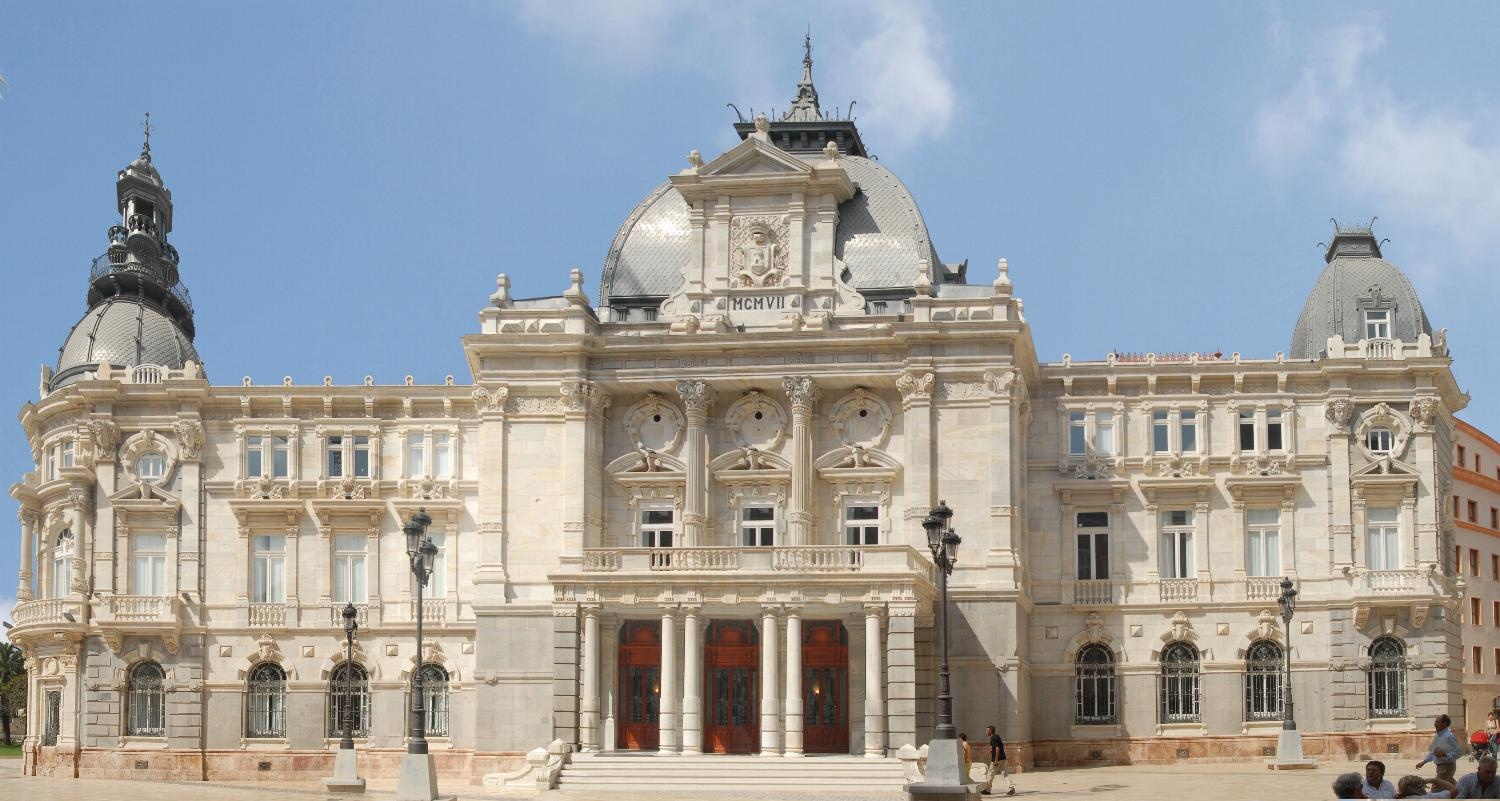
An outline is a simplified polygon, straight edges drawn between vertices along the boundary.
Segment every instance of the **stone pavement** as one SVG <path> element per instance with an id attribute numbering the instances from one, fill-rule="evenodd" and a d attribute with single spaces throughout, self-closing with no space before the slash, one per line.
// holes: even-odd
<path id="1" fill-rule="evenodd" d="M 1331 799 L 1331 783 L 1339 773 L 1364 769 L 1361 761 L 1324 764 L 1315 770 L 1275 772 L 1253 763 L 1123 766 L 1035 770 L 1015 776 L 1019 799 L 1099 799 L 1103 801 L 1141 801 L 1174 798 L 1198 798 L 1228 801 Z M 198 800 L 209 801 L 303 801 L 328 797 L 316 783 L 151 783 L 121 780 L 76 780 L 19 776 L 20 759 L 0 759 L 0 799 L 7 801 L 117 801 L 145 797 L 152 801 Z M 456 793 L 460 799 L 535 798 L 547 801 L 680 801 L 702 798 L 702 794 L 667 795 L 635 792 L 623 787 L 602 794 L 592 790 L 556 791 L 540 796 L 523 794 L 489 795 L 481 787 L 442 785 L 442 792 Z M 715 801 L 897 801 L 905 796 L 901 793 L 841 796 L 823 792 L 791 793 L 748 789 L 715 793 Z M 394 799 L 395 783 L 372 782 L 364 798 L 380 801 Z M 1389 762 L 1391 779 L 1412 772 L 1412 760 Z M 1471 771 L 1473 763 L 1460 764 L 1460 774 Z M 1419 773 L 1430 777 L 1433 769 L 1429 766 Z"/>

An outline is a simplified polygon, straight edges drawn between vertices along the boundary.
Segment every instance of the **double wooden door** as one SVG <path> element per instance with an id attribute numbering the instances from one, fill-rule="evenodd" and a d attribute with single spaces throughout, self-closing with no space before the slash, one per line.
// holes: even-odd
<path id="1" fill-rule="evenodd" d="M 661 669 L 660 623 L 656 621 L 627 621 L 621 628 L 618 652 L 619 674 L 617 748 L 629 750 L 656 750 L 659 746 L 660 681 Z"/>
<path id="2" fill-rule="evenodd" d="M 751 621 L 716 620 L 709 623 L 705 637 L 703 711 L 705 751 L 715 753 L 751 753 L 757 749 L 759 736 L 759 656 L 758 633 Z"/>
<path id="3" fill-rule="evenodd" d="M 809 753 L 850 753 L 848 722 L 848 653 L 847 630 L 839 621 L 806 621 L 804 625 L 802 647 L 804 711 L 804 752 Z"/>

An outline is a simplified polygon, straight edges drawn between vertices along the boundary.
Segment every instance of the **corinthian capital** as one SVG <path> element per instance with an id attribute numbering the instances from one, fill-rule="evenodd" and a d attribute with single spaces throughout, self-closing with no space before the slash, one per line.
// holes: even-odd
<path id="1" fill-rule="evenodd" d="M 805 376 L 783 378 L 783 387 L 795 411 L 799 409 L 810 410 L 817 402 L 821 396 L 821 390 L 811 377 Z"/>
<path id="2" fill-rule="evenodd" d="M 902 396 L 903 402 L 908 405 L 913 401 L 930 399 L 936 376 L 929 370 L 917 369 L 910 369 L 905 371 L 897 378 L 896 385 Z"/>
<path id="3" fill-rule="evenodd" d="M 717 396 L 717 391 L 705 381 L 694 379 L 677 381 L 677 392 L 682 399 L 687 412 L 691 414 L 705 414 L 714 402 Z"/>
<path id="4" fill-rule="evenodd" d="M 589 381 L 579 380 L 577 381 L 563 381 L 560 387 L 560 392 L 565 410 L 576 412 L 590 412 L 596 399 L 597 391 L 595 384 Z"/>

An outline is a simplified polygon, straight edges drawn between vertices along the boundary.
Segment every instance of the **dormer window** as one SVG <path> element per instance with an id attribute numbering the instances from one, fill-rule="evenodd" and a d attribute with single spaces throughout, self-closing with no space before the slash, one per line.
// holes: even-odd
<path id="1" fill-rule="evenodd" d="M 166 459 L 160 452 L 149 451 L 137 458 L 135 465 L 136 474 L 143 481 L 156 481 L 161 479 L 165 473 Z"/>
<path id="2" fill-rule="evenodd" d="M 1372 428 L 1366 434 L 1366 446 L 1371 453 L 1379 455 L 1387 455 L 1391 452 L 1393 445 L 1393 436 L 1391 430 L 1387 428 Z"/>
<path id="3" fill-rule="evenodd" d="M 1384 309 L 1368 309 L 1364 311 L 1365 339 L 1390 339 L 1390 310 Z"/>

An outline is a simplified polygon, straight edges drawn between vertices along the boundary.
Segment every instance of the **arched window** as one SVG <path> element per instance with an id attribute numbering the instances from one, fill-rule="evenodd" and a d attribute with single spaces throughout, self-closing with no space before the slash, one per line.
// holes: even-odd
<path id="1" fill-rule="evenodd" d="M 1245 685 L 1246 700 L 1245 719 L 1250 721 L 1265 720 L 1281 720 L 1283 716 L 1283 651 L 1279 645 L 1269 640 L 1261 640 L 1253 643 L 1247 653 L 1246 662 Z"/>
<path id="2" fill-rule="evenodd" d="M 367 672 L 361 665 L 344 661 L 334 669 L 330 677 L 328 707 L 328 734 L 330 738 L 342 737 L 346 719 L 355 737 L 368 737 L 370 714 L 370 698 Z"/>
<path id="3" fill-rule="evenodd" d="M 164 692 L 164 672 L 160 665 L 151 661 L 142 661 L 131 667 L 128 678 L 127 723 L 126 735 L 160 737 L 165 735 Z"/>
<path id="4" fill-rule="evenodd" d="M 1117 723 L 1115 669 L 1112 654 L 1106 646 L 1097 643 L 1088 645 L 1079 651 L 1075 661 L 1075 683 L 1076 705 L 1075 723 L 1079 725 L 1100 725 Z"/>
<path id="5" fill-rule="evenodd" d="M 1175 642 L 1163 649 L 1160 660 L 1160 686 L 1161 723 L 1201 723 L 1199 692 L 1199 653 L 1191 643 Z"/>
<path id="6" fill-rule="evenodd" d="M 1405 672 L 1406 668 L 1404 646 L 1395 638 L 1383 637 L 1374 641 L 1370 647 L 1371 664 L 1368 680 L 1369 718 L 1405 717 L 1407 713 Z"/>
<path id="7" fill-rule="evenodd" d="M 74 554 L 74 536 L 70 529 L 63 529 L 57 534 L 53 547 L 51 570 L 46 589 L 46 596 L 50 598 L 64 597 L 71 591 L 72 561 Z"/>
<path id="8" fill-rule="evenodd" d="M 447 737 L 449 730 L 449 677 L 447 671 L 440 665 L 430 663 L 422 665 L 419 676 L 419 684 L 422 695 L 425 717 L 425 735 L 435 737 Z"/>
<path id="9" fill-rule="evenodd" d="M 280 738 L 286 736 L 286 675 L 281 667 L 273 663 L 261 663 L 251 670 L 248 679 L 247 695 L 246 738 Z"/>

